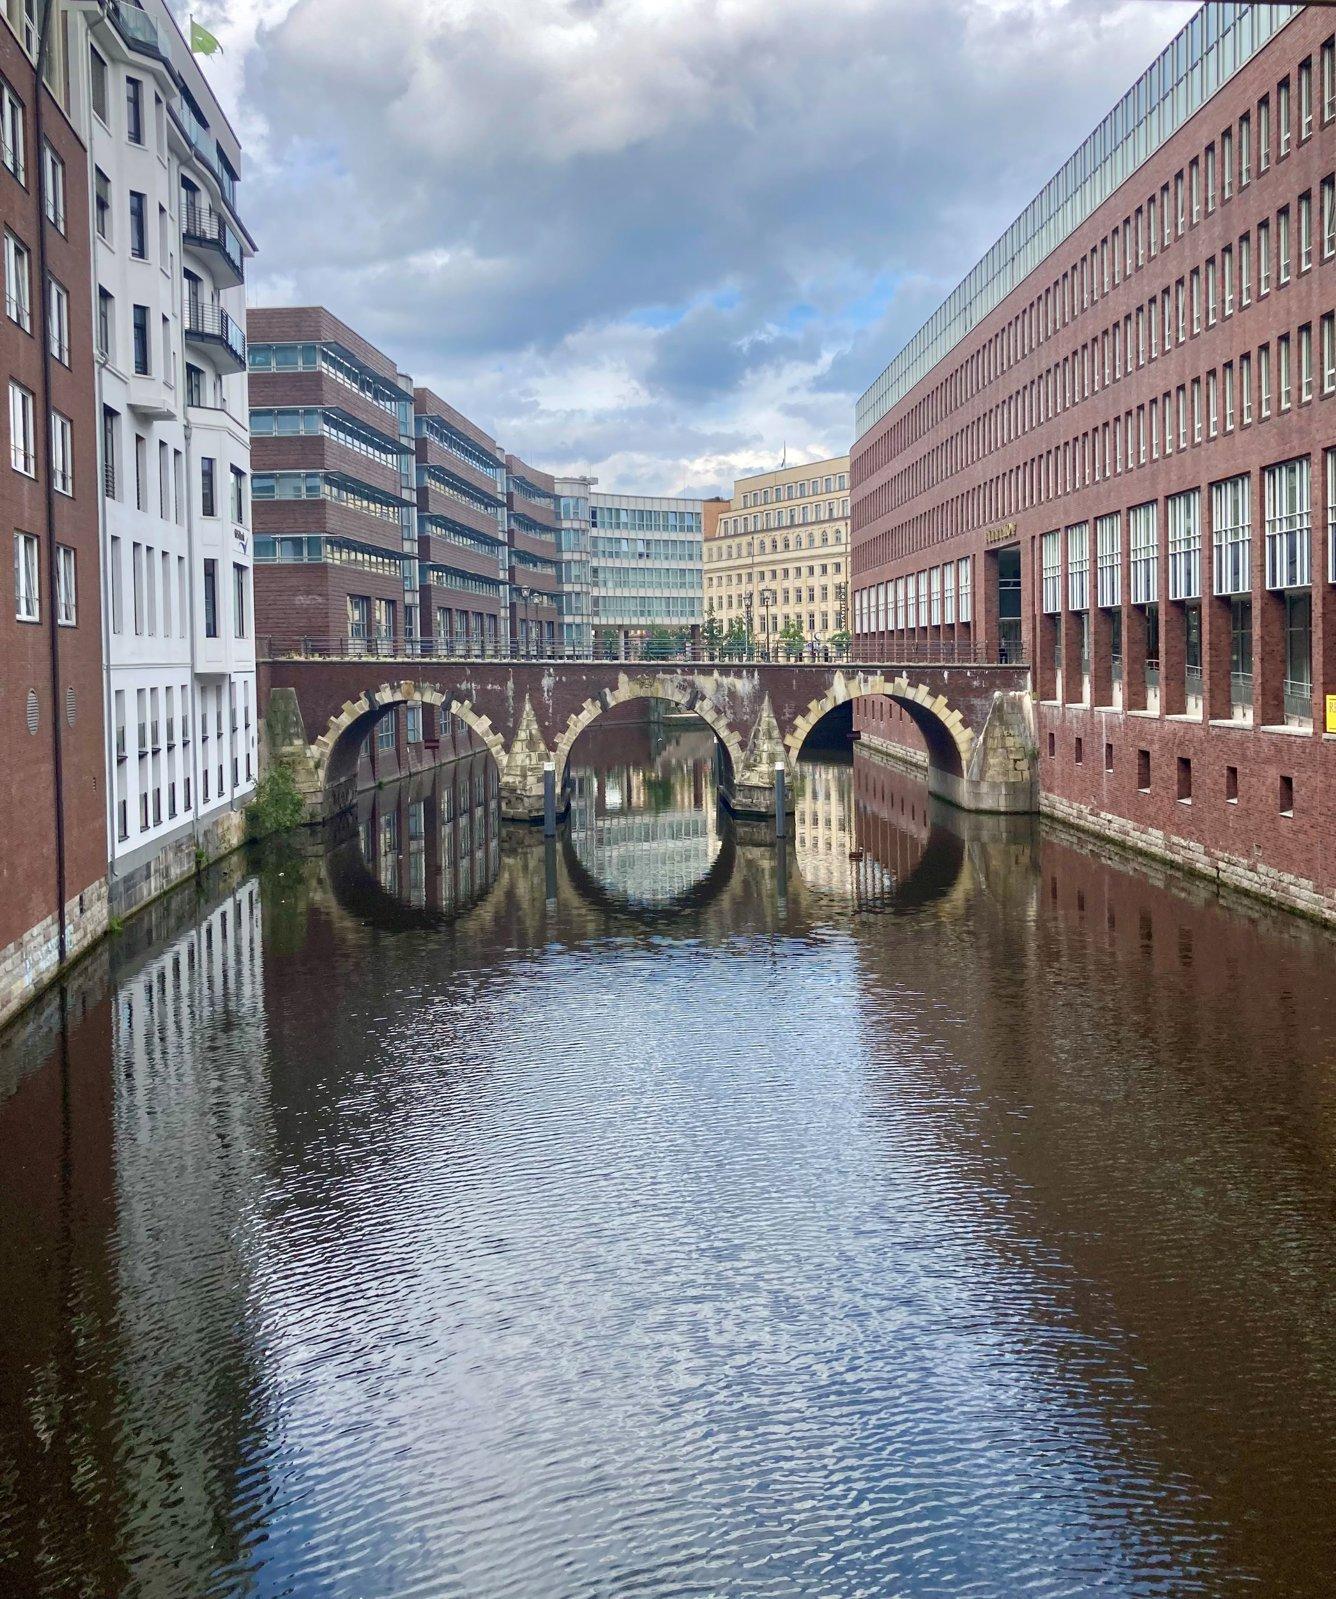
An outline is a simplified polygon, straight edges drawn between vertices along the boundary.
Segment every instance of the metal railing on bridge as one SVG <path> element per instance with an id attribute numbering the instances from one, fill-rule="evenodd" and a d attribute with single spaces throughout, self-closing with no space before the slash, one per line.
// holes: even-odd
<path id="1" fill-rule="evenodd" d="M 423 638 L 348 634 L 337 635 L 273 634 L 257 638 L 257 657 L 263 660 L 321 660 L 376 659 L 393 660 L 586 662 L 658 665 L 714 665 L 761 664 L 828 667 L 839 665 L 1028 665 L 1015 646 L 984 645 L 973 641 L 911 640 L 886 650 L 860 640 L 842 649 L 808 645 L 799 650 L 761 644 L 711 646 L 702 642 L 664 648 L 652 641 L 586 648 L 557 644 L 527 649 L 515 641 L 503 644 L 482 640 Z"/>

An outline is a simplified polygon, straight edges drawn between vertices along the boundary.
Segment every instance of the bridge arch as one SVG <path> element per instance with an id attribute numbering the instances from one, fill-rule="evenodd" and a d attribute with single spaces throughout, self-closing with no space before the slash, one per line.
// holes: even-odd
<path id="1" fill-rule="evenodd" d="M 692 685 L 683 684 L 665 675 L 632 679 L 623 676 L 615 688 L 605 690 L 598 698 L 587 698 L 579 711 L 570 717 L 566 729 L 557 740 L 553 751 L 558 787 L 564 781 L 571 750 L 581 733 L 606 712 L 621 704 L 647 699 L 663 700 L 697 716 L 708 725 L 724 748 L 733 773 L 741 772 L 745 764 L 745 753 L 738 735 L 727 717 L 709 697 Z"/>
<path id="2" fill-rule="evenodd" d="M 840 673 L 829 691 L 814 701 L 796 719 L 783 741 L 791 765 L 796 762 L 807 736 L 828 713 L 839 706 L 864 697 L 881 696 L 892 700 L 902 707 L 922 734 L 928 751 L 930 771 L 962 780 L 967 772 L 975 735 L 959 710 L 951 707 L 945 697 L 921 683 L 911 683 L 907 677 L 857 673 L 852 679 Z"/>
<path id="3" fill-rule="evenodd" d="M 486 715 L 479 713 L 472 704 L 430 683 L 405 680 L 395 683 L 385 683 L 344 703 L 312 746 L 317 776 L 325 789 L 336 789 L 356 777 L 362 744 L 377 720 L 388 710 L 410 704 L 430 705 L 445 710 L 468 725 L 496 760 L 499 773 L 505 770 L 505 745 Z"/>

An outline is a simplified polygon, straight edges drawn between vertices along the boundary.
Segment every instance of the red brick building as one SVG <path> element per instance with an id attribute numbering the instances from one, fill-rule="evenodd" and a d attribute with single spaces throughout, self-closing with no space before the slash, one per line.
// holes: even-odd
<path id="1" fill-rule="evenodd" d="M 2 466 L 6 549 L 0 569 L 0 792 L 7 834 L 0 855 L 0 1022 L 55 976 L 61 964 L 101 934 L 107 920 L 106 769 L 101 642 L 97 443 L 94 404 L 91 254 L 86 149 L 68 116 L 64 53 L 55 51 L 46 86 L 39 93 L 36 70 L 37 36 L 27 27 L 22 38 L 0 21 L 0 213 L 4 235 L 5 306 L 0 321 L 0 380 L 6 394 L 7 450 Z"/>
<path id="2" fill-rule="evenodd" d="M 559 508 L 554 477 L 531 467 L 514 455 L 506 455 L 507 491 L 506 495 L 511 594 L 511 636 L 521 654 L 552 654 L 555 649 L 560 581 L 558 544 Z"/>
<path id="3" fill-rule="evenodd" d="M 927 644 L 1024 653 L 1032 665 L 1044 810 L 1336 919 L 1336 544 L 1336 50 L 1329 9 L 1206 6 L 1193 19 L 860 401 L 852 461 L 854 621 L 859 644 L 879 654 Z M 893 706 L 860 704 L 856 725 L 870 740 L 912 751 L 918 736 Z"/>
<path id="4" fill-rule="evenodd" d="M 421 627 L 422 635 L 436 654 L 496 652 L 506 640 L 506 582 L 508 567 L 504 470 L 501 452 L 488 434 L 429 389 L 414 389 Z"/>
<path id="5" fill-rule="evenodd" d="M 415 467 L 411 381 L 398 372 L 395 362 L 322 307 L 252 308 L 248 312 L 256 630 L 260 654 L 269 642 L 284 648 L 308 639 L 324 648 L 341 639 L 354 648 L 390 652 L 417 633 L 417 557 Z"/>

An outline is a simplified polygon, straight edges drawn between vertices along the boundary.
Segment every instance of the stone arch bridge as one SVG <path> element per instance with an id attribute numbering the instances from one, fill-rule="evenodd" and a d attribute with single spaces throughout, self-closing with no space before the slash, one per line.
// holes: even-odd
<path id="1" fill-rule="evenodd" d="M 353 802 L 360 747 L 378 719 L 398 705 L 422 705 L 430 716 L 447 712 L 469 726 L 498 763 L 504 815 L 529 820 L 542 815 L 544 765 L 553 762 L 561 785 L 575 739 L 607 710 L 634 700 L 658 698 L 697 716 L 715 732 L 723 752 L 722 777 L 726 800 L 743 815 L 773 815 L 775 763 L 792 772 L 805 739 L 830 711 L 864 696 L 884 696 L 900 704 L 922 732 L 928 752 L 930 791 L 967 810 L 1025 812 L 1037 809 L 1034 740 L 1028 668 L 1016 665 L 836 665 L 765 663 L 657 663 L 293 658 L 261 662 L 259 679 L 270 760 L 290 767 L 307 801 L 311 821 L 337 814 Z"/>

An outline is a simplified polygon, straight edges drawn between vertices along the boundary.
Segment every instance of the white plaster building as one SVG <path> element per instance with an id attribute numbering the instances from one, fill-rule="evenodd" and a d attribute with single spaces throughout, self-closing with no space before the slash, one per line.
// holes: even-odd
<path id="1" fill-rule="evenodd" d="M 163 0 L 110 0 L 103 9 L 84 11 L 87 32 L 69 46 L 84 87 L 94 246 L 94 315 L 103 505 L 102 545 L 112 909 L 128 909 L 192 869 L 199 848 L 210 854 L 236 840 L 256 775 L 256 699 L 244 293 L 244 262 L 254 251 L 237 212 L 240 147 Z"/>

